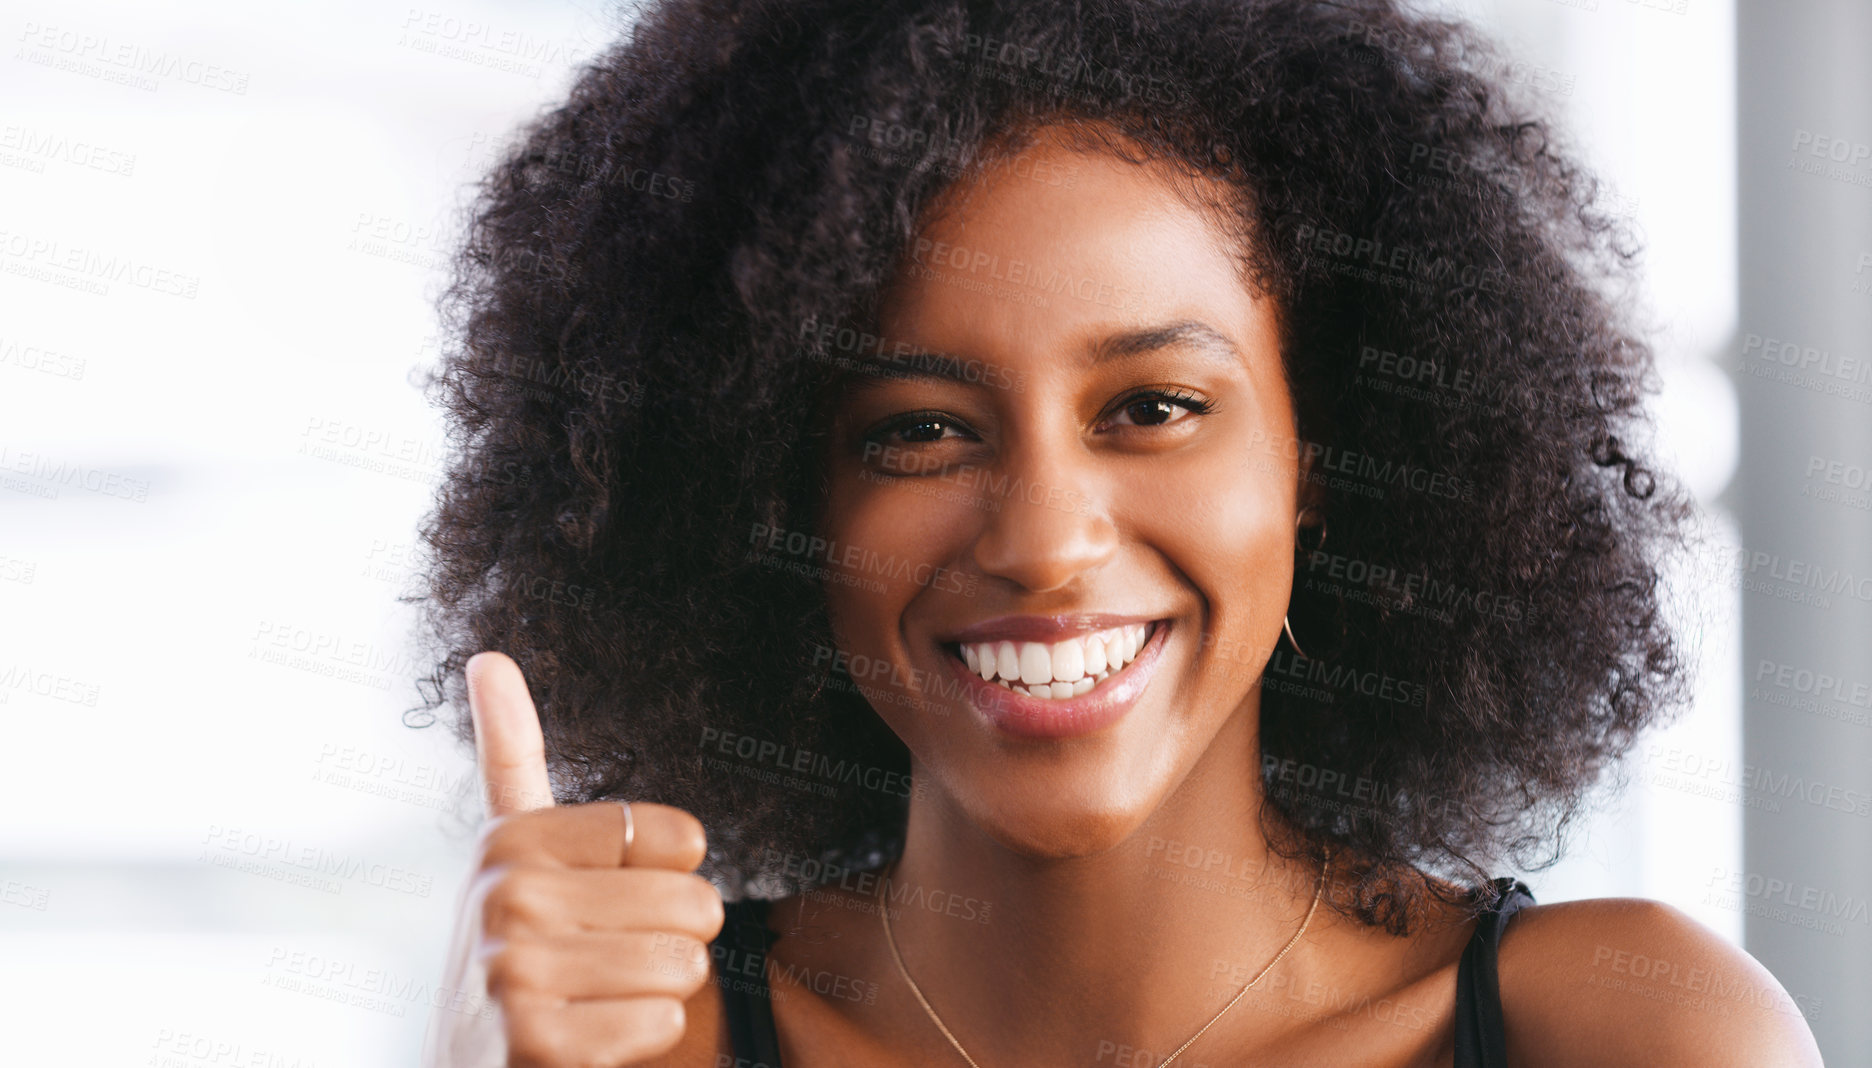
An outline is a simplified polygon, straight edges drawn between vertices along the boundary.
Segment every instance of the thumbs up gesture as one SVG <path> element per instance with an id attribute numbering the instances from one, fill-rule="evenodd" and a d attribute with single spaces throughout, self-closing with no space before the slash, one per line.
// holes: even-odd
<path id="1" fill-rule="evenodd" d="M 674 1049 L 685 1035 L 685 1002 L 709 976 L 708 944 L 723 926 L 723 904 L 717 889 L 694 872 L 705 856 L 706 840 L 702 823 L 682 809 L 645 802 L 625 806 L 616 802 L 556 806 L 551 794 L 538 715 L 519 667 L 505 654 L 484 651 L 467 661 L 466 673 L 479 766 L 491 817 L 480 837 L 469 898 L 482 910 L 475 952 L 487 971 L 489 996 L 500 1005 L 510 1068 L 640 1065 Z"/>

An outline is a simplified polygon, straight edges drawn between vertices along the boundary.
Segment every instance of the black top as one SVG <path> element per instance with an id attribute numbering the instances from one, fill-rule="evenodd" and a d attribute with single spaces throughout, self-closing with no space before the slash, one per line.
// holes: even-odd
<path id="1" fill-rule="evenodd" d="M 724 926 L 712 945 L 712 957 L 718 973 L 734 1058 L 732 1068 L 782 1068 L 765 967 L 771 935 L 766 923 L 770 900 L 745 899 L 727 904 Z M 1527 887 L 1511 877 L 1493 880 L 1495 902 L 1484 911 L 1459 963 L 1456 995 L 1454 1068 L 1505 1068 L 1507 1063 L 1496 955 L 1500 939 L 1513 913 L 1535 901 Z"/>

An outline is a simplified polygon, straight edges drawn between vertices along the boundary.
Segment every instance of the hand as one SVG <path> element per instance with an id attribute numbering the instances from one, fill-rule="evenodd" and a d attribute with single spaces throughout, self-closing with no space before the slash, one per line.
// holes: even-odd
<path id="1" fill-rule="evenodd" d="M 481 899 L 481 956 L 487 969 L 489 995 L 501 1005 L 511 1068 L 562 1068 L 640 1064 L 676 1047 L 686 1028 L 684 1001 L 709 978 L 709 944 L 725 918 L 720 894 L 695 872 L 706 852 L 705 829 L 695 817 L 680 809 L 646 802 L 630 806 L 636 829 L 627 867 L 621 865 L 626 830 L 623 807 L 613 801 L 556 807 L 551 795 L 538 716 L 519 667 L 505 654 L 483 651 L 467 661 L 466 672 L 479 765 L 492 817 L 481 833 L 472 899 Z"/>

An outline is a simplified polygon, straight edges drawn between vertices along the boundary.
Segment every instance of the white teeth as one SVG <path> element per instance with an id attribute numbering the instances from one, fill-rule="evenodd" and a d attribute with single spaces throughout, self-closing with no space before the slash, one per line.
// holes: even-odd
<path id="1" fill-rule="evenodd" d="M 1014 691 L 1043 698 L 1062 699 L 1083 694 L 1135 659 L 1149 635 L 1149 624 L 1133 624 L 1048 644 L 1006 641 L 971 643 L 960 647 L 960 654 L 971 672 Z"/>
<path id="2" fill-rule="evenodd" d="M 1051 673 L 1049 678 L 1056 681 L 1074 682 L 1085 676 L 1085 642 L 1077 640 L 1065 640 L 1052 645 L 1049 650 Z"/>
<path id="3" fill-rule="evenodd" d="M 1053 678 L 1050 647 L 1037 643 L 1025 642 L 1021 644 L 1018 660 L 1021 681 L 1029 686 L 1050 682 Z"/>
<path id="4" fill-rule="evenodd" d="M 1020 661 L 1016 648 L 1011 641 L 1001 641 L 996 648 L 996 672 L 1003 680 L 1017 680 L 1021 678 Z"/>

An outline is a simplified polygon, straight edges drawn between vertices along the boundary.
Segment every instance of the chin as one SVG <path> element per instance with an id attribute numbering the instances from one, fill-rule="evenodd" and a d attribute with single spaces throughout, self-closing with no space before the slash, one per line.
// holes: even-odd
<path id="1" fill-rule="evenodd" d="M 1075 798 L 1070 791 L 1053 790 L 1044 796 L 1027 795 L 1010 797 L 1004 791 L 990 791 L 960 805 L 979 830 L 1011 852 L 1036 859 L 1064 859 L 1099 855 L 1121 844 L 1142 821 L 1144 814 L 1129 807 L 1092 804 L 1093 798 Z"/>

